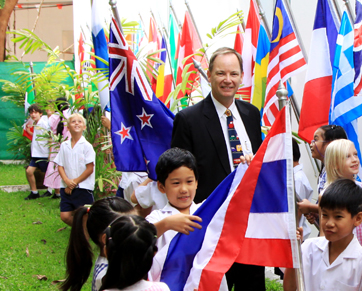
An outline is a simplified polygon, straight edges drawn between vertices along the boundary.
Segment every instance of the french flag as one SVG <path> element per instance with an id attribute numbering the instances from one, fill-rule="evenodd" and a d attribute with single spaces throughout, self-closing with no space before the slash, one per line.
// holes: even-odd
<path id="1" fill-rule="evenodd" d="M 309 65 L 306 77 L 306 83 L 304 89 L 300 118 L 299 129 L 298 133 L 300 137 L 309 142 L 313 139 L 315 130 L 320 127 L 329 123 L 329 114 L 331 99 L 332 77 L 332 66 L 334 58 L 339 26 L 340 24 L 335 12 L 330 4 L 330 0 L 318 0 L 310 50 L 309 55 Z"/>
<path id="2" fill-rule="evenodd" d="M 196 288 L 200 291 L 224 290 L 228 288 L 223 281 L 224 275 L 234 262 L 265 266 L 274 266 L 290 268 L 298 268 L 296 230 L 293 183 L 292 141 L 289 112 L 288 108 L 283 108 L 277 116 L 272 128 L 251 163 L 249 167 L 242 164 L 221 183 L 203 204 L 194 214 L 202 218 L 202 230 L 196 230 L 189 235 L 177 234 L 167 247 L 160 250 L 160 255 L 156 254 L 153 267 L 160 270 L 160 280 L 168 285 L 171 290 L 192 290 Z M 152 279 L 158 279 L 155 271 Z"/>

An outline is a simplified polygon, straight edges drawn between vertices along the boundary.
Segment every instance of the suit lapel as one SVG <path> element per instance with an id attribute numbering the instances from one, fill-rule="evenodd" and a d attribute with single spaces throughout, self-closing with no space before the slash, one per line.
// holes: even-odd
<path id="1" fill-rule="evenodd" d="M 221 163 L 228 174 L 231 172 L 230 168 L 228 155 L 224 137 L 219 118 L 212 100 L 210 94 L 209 94 L 204 102 L 203 114 L 207 120 L 207 125 L 206 127 L 213 141 L 214 146 Z"/>

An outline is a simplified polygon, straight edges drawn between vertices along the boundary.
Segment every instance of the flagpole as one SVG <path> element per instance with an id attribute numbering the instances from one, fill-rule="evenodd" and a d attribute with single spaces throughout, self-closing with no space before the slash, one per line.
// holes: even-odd
<path id="1" fill-rule="evenodd" d="M 194 67 L 198 70 L 201 76 L 208 82 L 209 82 L 208 79 L 208 78 L 205 72 L 202 67 L 200 62 L 199 62 L 193 58 L 192 60 L 193 60 Z"/>
<path id="2" fill-rule="evenodd" d="M 301 241 L 297 239 L 297 259 L 299 264 L 299 268 L 295 268 L 297 284 L 297 290 L 300 291 L 305 291 L 304 277 L 302 269 L 301 243 Z M 281 79 L 279 85 L 277 92 L 276 90 L 276 94 L 278 98 L 279 109 L 280 111 L 287 105 L 288 95 L 288 91 L 285 87 Z M 295 201 L 297 201 L 297 193 L 295 192 L 294 181 L 294 174 L 292 171 L 293 181 L 293 188 Z M 295 207 L 296 228 L 297 226 L 298 228 L 298 214 L 297 207 Z M 290 105 L 287 106 L 290 107 L 285 109 L 291 111 Z M 284 121 L 287 122 L 289 121 Z"/>
<path id="3" fill-rule="evenodd" d="M 122 27 L 121 20 L 118 12 L 117 5 L 117 0 L 110 0 L 109 3 L 109 4 L 111 7 L 113 15 L 117 23 L 122 34 L 123 36 L 124 34 Z"/>
<path id="4" fill-rule="evenodd" d="M 174 9 L 172 4 L 170 0 L 169 6 L 171 10 L 178 25 L 180 29 L 181 31 L 182 29 L 182 25 L 177 17 L 177 16 Z"/>
<path id="5" fill-rule="evenodd" d="M 197 33 L 202 46 L 204 50 L 205 50 L 205 49 L 202 43 L 202 39 L 197 26 L 194 18 L 191 9 L 187 0 L 185 0 L 185 4 L 190 14 L 191 18 L 192 21 Z M 207 62 L 209 62 L 206 53 L 203 54 Z"/>
<path id="6" fill-rule="evenodd" d="M 242 27 L 245 33 L 245 24 L 244 20 L 241 16 L 241 14 L 239 14 L 239 9 L 237 9 L 238 14 L 237 14 L 240 21 Z"/>
<path id="7" fill-rule="evenodd" d="M 339 19 L 340 22 L 341 20 L 341 12 L 339 6 L 337 2 L 337 0 L 333 0 L 333 3 L 334 9 Z"/>
<path id="8" fill-rule="evenodd" d="M 356 16 L 354 14 L 353 10 L 351 6 L 351 4 L 349 0 L 344 0 L 345 4 L 346 5 L 348 14 L 352 23 L 353 24 L 355 20 Z"/>
<path id="9" fill-rule="evenodd" d="M 147 39 L 148 39 L 148 37 L 147 33 L 144 28 L 145 27 L 146 27 L 142 17 L 140 13 L 139 12 L 139 16 L 142 24 L 142 29 Z"/>
<path id="10" fill-rule="evenodd" d="M 264 27 L 269 38 L 269 40 L 270 40 L 272 36 L 271 35 L 270 29 L 266 19 L 266 15 L 259 0 L 256 0 L 257 6 L 259 10 L 259 13 L 261 17 L 262 22 L 263 20 Z"/>
<path id="11" fill-rule="evenodd" d="M 31 74 L 31 79 L 32 85 L 34 89 L 33 88 L 34 95 L 34 99 L 36 96 L 36 94 L 34 81 L 33 76 L 34 72 L 33 67 L 33 62 L 31 61 L 29 62 L 30 70 L 30 71 L 32 75 Z"/>

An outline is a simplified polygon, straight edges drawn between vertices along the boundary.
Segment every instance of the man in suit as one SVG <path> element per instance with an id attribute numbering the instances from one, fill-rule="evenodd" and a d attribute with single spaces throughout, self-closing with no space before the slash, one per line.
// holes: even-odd
<path id="1" fill-rule="evenodd" d="M 249 163 L 261 144 L 260 112 L 256 107 L 244 101 L 236 100 L 234 97 L 242 81 L 243 76 L 242 59 L 239 53 L 232 49 L 223 47 L 215 51 L 210 60 L 208 79 L 211 85 L 211 93 L 203 100 L 198 103 L 179 112 L 175 117 L 172 138 L 171 147 L 178 147 L 188 150 L 193 153 L 196 158 L 199 171 L 198 189 L 194 200 L 198 203 L 206 199 L 221 182 L 236 166 L 230 145 L 227 120 L 227 108 L 231 111 L 234 126 L 244 154 L 240 159 L 243 163 Z M 265 287 L 264 267 L 238 264 L 234 264 L 226 275 L 230 291 L 235 283 L 234 291 L 243 290 L 263 291 Z"/>

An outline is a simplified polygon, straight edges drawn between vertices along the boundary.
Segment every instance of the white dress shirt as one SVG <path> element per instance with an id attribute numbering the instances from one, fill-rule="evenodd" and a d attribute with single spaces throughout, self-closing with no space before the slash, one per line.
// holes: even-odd
<path id="1" fill-rule="evenodd" d="M 39 136 L 44 134 L 51 129 L 48 122 L 48 118 L 45 114 L 45 116 L 41 116 L 41 117 L 37 123 L 38 124 L 34 124 L 34 128 L 32 140 L 31 145 L 31 157 L 36 158 L 44 158 L 48 159 L 49 153 L 49 147 L 47 146 L 47 142 L 48 142 L 45 138 L 42 140 L 38 140 Z"/>
<path id="2" fill-rule="evenodd" d="M 244 125 L 234 100 L 230 107 L 227 108 L 214 98 L 211 93 L 211 98 L 213 102 L 218 115 L 223 132 L 226 146 L 227 148 L 230 168 L 232 173 L 234 170 L 234 166 L 231 149 L 230 145 L 229 136 L 227 125 L 227 117 L 225 113 L 226 110 L 229 109 L 232 113 L 235 129 L 239 138 L 243 151 L 244 155 L 247 154 L 252 154 L 252 149 L 250 140 L 248 136 Z"/>

